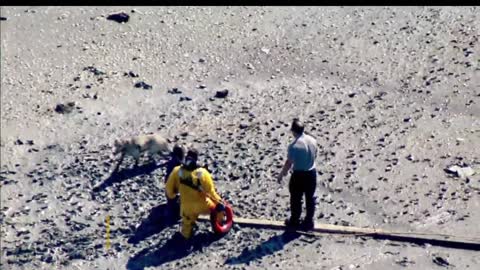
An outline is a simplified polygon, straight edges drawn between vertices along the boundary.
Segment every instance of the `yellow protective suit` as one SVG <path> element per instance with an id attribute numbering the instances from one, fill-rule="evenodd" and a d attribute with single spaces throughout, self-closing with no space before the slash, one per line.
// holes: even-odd
<path id="1" fill-rule="evenodd" d="M 177 166 L 173 170 L 168 179 L 166 185 L 166 191 L 168 199 L 173 199 L 179 191 L 180 195 L 180 209 L 182 217 L 182 225 L 181 234 L 187 239 L 192 236 L 193 227 L 197 219 L 200 214 L 209 214 L 216 207 L 216 202 L 220 202 L 221 200 L 220 196 L 216 193 L 211 175 L 205 168 L 198 168 L 192 171 L 187 170 L 181 166 Z"/>

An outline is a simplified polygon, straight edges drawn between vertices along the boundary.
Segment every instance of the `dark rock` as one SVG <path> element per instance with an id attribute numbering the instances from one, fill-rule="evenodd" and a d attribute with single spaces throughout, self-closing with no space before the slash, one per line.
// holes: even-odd
<path id="1" fill-rule="evenodd" d="M 224 89 L 224 90 L 217 91 L 215 95 L 215 98 L 226 98 L 229 92 L 228 89 Z"/>
<path id="2" fill-rule="evenodd" d="M 189 97 L 185 96 L 186 97 L 180 97 L 180 101 L 189 101 L 193 100 Z"/>
<path id="3" fill-rule="evenodd" d="M 436 255 L 434 255 L 433 262 L 438 265 L 444 267 L 446 267 L 450 265 L 450 264 L 446 259 L 441 257 L 442 256 Z"/>
<path id="4" fill-rule="evenodd" d="M 347 96 L 351 98 L 352 98 L 356 96 L 356 93 L 351 93 Z"/>
<path id="5" fill-rule="evenodd" d="M 92 66 L 88 66 L 83 69 L 85 71 L 89 71 L 93 73 L 93 74 L 97 76 L 101 75 L 105 75 L 106 73 Z"/>
<path id="6" fill-rule="evenodd" d="M 17 145 L 23 145 L 24 144 L 23 141 L 22 141 L 19 139 L 17 139 L 17 142 L 16 140 L 14 144 Z"/>
<path id="7" fill-rule="evenodd" d="M 140 76 L 132 71 L 127 72 L 129 73 L 125 72 L 124 75 L 125 76 L 127 76 L 135 78 Z"/>
<path id="8" fill-rule="evenodd" d="M 27 145 L 34 145 L 34 141 L 32 140 L 28 140 L 26 141 Z"/>
<path id="9" fill-rule="evenodd" d="M 239 126 L 240 129 L 244 129 L 248 128 L 248 124 L 243 123 L 242 122 Z"/>
<path id="10" fill-rule="evenodd" d="M 1 22 L 2 21 L 6 21 L 8 19 L 5 17 L 0 17 Z"/>
<path id="11" fill-rule="evenodd" d="M 53 256 L 49 254 L 45 254 L 41 256 L 40 260 L 46 263 L 52 263 L 53 261 Z"/>
<path id="12" fill-rule="evenodd" d="M 55 110 L 55 112 L 63 114 L 71 113 L 73 110 L 75 106 L 75 104 L 74 102 L 70 102 L 65 105 L 66 104 L 57 104 L 54 110 Z"/>
<path id="13" fill-rule="evenodd" d="M 146 90 L 152 89 L 152 86 L 142 81 L 138 82 L 134 85 L 137 88 L 142 88 Z"/>
<path id="14" fill-rule="evenodd" d="M 121 13 L 112 14 L 107 17 L 107 20 L 112 20 L 119 23 L 124 23 L 128 22 L 130 16 L 127 14 L 123 12 L 119 12 Z"/>
<path id="15" fill-rule="evenodd" d="M 200 63 L 204 63 L 206 60 L 202 58 L 201 58 L 197 61 Z"/>
<path id="16" fill-rule="evenodd" d="M 170 90 L 168 90 L 168 93 L 173 94 L 180 94 L 183 92 L 181 91 L 177 88 L 173 88 Z"/>

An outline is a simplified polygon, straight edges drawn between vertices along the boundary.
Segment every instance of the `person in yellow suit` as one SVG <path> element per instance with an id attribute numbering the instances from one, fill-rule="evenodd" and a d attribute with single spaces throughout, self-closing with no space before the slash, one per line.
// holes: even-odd
<path id="1" fill-rule="evenodd" d="M 168 199 L 174 199 L 178 191 L 180 194 L 180 208 L 182 219 L 182 225 L 181 234 L 185 239 L 189 239 L 193 233 L 193 228 L 199 215 L 202 214 L 209 214 L 215 209 L 220 210 L 225 209 L 220 196 L 216 193 L 212 178 L 209 172 L 205 169 L 197 165 L 198 157 L 198 151 L 194 149 L 190 149 L 187 153 L 184 164 L 174 168 L 167 181 L 166 186 L 166 191 Z"/>

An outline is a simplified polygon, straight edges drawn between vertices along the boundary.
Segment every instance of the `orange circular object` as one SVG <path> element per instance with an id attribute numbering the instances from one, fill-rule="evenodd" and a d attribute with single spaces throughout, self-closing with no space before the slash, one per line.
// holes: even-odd
<path id="1" fill-rule="evenodd" d="M 225 204 L 225 212 L 219 212 L 215 209 L 211 212 L 210 219 L 212 226 L 214 232 L 218 234 L 225 234 L 229 232 L 233 224 L 233 210 L 231 206 L 227 204 Z M 226 218 L 226 221 L 220 220 L 217 218 L 219 214 L 224 214 Z"/>

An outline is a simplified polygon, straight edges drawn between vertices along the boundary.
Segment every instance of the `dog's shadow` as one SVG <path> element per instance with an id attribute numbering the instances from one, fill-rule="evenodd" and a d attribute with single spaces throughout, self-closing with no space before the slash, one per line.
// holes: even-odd
<path id="1" fill-rule="evenodd" d="M 167 207 L 168 207 L 166 203 L 153 207 L 149 215 L 146 219 L 142 221 L 141 225 L 137 228 L 136 232 L 128 239 L 128 243 L 132 244 L 136 244 L 151 236 L 159 233 L 166 228 L 174 225 L 179 222 L 167 216 Z"/>
<path id="2" fill-rule="evenodd" d="M 204 232 L 193 236 L 189 241 L 189 244 L 186 244 L 182 236 L 178 233 L 174 234 L 164 245 L 156 249 L 149 247 L 144 249 L 138 253 L 127 262 L 126 269 L 131 270 L 142 270 L 148 267 L 157 267 L 169 262 L 183 258 L 196 251 L 200 251 L 205 247 L 222 238 L 222 236 L 216 235 L 210 232 Z"/>
<path id="3" fill-rule="evenodd" d="M 154 162 L 152 162 L 147 164 L 119 171 L 114 170 L 110 176 L 98 186 L 94 187 L 92 191 L 95 193 L 99 192 L 116 183 L 118 183 L 128 179 L 133 178 L 137 176 L 145 174 L 149 174 L 158 168 L 162 167 L 164 164 L 158 165 Z"/>

